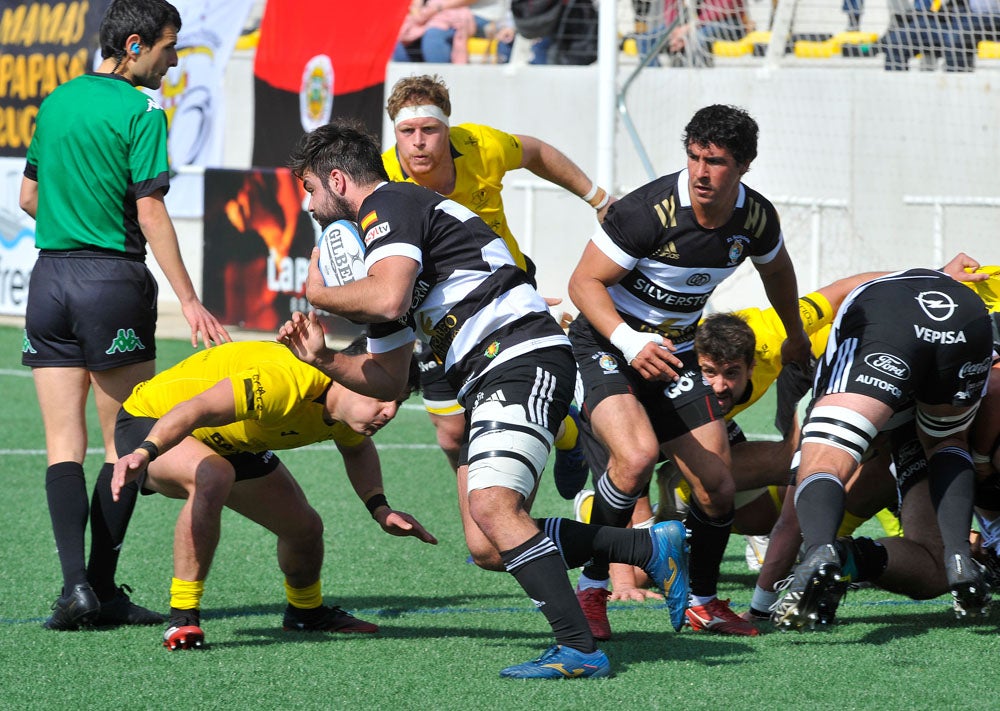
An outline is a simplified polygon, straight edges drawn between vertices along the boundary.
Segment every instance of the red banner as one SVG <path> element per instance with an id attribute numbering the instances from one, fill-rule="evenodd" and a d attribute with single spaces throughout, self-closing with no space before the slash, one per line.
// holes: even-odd
<path id="1" fill-rule="evenodd" d="M 351 117 L 362 121 L 371 133 L 381 133 L 385 71 L 410 0 L 338 0 L 327 3 L 306 3 L 295 0 L 268 0 L 262 20 L 260 39 L 255 59 L 255 130 L 253 164 L 261 166 L 282 166 L 301 135 L 337 117 Z"/>

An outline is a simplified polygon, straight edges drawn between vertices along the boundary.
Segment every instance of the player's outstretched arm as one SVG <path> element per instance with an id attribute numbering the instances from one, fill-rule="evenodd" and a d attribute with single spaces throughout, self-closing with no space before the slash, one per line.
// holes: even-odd
<path id="1" fill-rule="evenodd" d="M 137 200 L 137 220 L 155 258 L 181 304 L 183 314 L 191 328 L 191 344 L 197 348 L 199 336 L 206 347 L 232 340 L 226 329 L 204 306 L 198 298 L 182 258 L 175 230 L 164 203 L 162 190 Z"/>
<path id="2" fill-rule="evenodd" d="M 394 510 L 389 506 L 384 493 L 380 462 L 374 442 L 367 437 L 362 443 L 351 447 L 338 444 L 338 448 L 343 458 L 347 475 L 357 495 L 366 506 L 374 519 L 387 534 L 398 536 L 414 536 L 427 543 L 436 544 L 438 540 L 431 534 L 410 514 Z"/>
<path id="3" fill-rule="evenodd" d="M 609 206 L 616 199 L 594 182 L 567 156 L 551 145 L 534 137 L 525 135 L 516 135 L 522 146 L 522 156 L 521 167 L 527 169 L 536 175 L 563 188 L 584 200 L 596 210 L 597 219 L 602 222 Z"/>
<path id="4" fill-rule="evenodd" d="M 629 327 L 619 314 L 607 288 L 620 281 L 629 271 L 614 262 L 590 240 L 570 280 L 569 287 L 570 297 L 581 313 L 585 315 L 593 327 L 621 351 L 627 363 L 641 374 L 645 379 L 671 381 L 677 378 L 676 369 L 682 365 L 682 361 L 671 353 L 674 348 L 671 342 L 658 334 L 641 332 Z"/>

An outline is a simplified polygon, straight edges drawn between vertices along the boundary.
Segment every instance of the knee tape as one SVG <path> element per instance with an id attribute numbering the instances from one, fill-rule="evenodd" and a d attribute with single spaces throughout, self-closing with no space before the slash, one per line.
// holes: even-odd
<path id="1" fill-rule="evenodd" d="M 863 416 L 848 408 L 837 406 L 823 406 L 814 408 L 802 429 L 802 443 L 822 444 L 835 447 L 849 453 L 858 464 L 878 432 L 876 427 Z"/>
<path id="2" fill-rule="evenodd" d="M 532 492 L 543 470 L 553 443 L 553 435 L 546 429 L 528 421 L 520 405 L 503 405 L 497 402 L 488 402 L 475 408 L 472 416 L 468 449 L 468 491 L 498 486 L 515 490 L 527 498 Z"/>
<path id="3" fill-rule="evenodd" d="M 980 402 L 978 400 L 971 408 L 957 415 L 944 416 L 932 415 L 924 412 L 918 405 L 916 417 L 918 427 L 926 434 L 935 438 L 941 438 L 961 432 L 969 427 L 979 407 Z"/>

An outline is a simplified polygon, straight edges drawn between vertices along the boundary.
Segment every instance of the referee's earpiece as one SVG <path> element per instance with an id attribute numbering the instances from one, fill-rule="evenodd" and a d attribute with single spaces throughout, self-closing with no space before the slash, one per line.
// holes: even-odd
<path id="1" fill-rule="evenodd" d="M 139 43 L 135 42 L 130 45 L 130 51 L 137 55 L 140 53 L 141 47 Z"/>

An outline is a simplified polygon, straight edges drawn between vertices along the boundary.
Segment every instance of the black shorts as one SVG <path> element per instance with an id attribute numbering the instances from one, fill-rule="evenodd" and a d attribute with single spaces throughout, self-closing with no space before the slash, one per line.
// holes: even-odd
<path id="1" fill-rule="evenodd" d="M 678 379 L 670 383 L 646 380 L 634 369 L 626 364 L 620 352 L 590 326 L 579 319 L 571 324 L 569 332 L 580 376 L 582 392 L 576 393 L 586 418 L 600 402 L 613 395 L 630 394 L 635 396 L 643 406 L 660 443 L 668 442 L 702 425 L 723 418 L 722 410 L 714 391 L 702 375 L 694 350 L 676 354 L 683 362 Z"/>
<path id="2" fill-rule="evenodd" d="M 31 273 L 25 323 L 25 340 L 21 364 L 31 367 L 83 367 L 90 371 L 102 371 L 156 359 L 155 327 L 157 318 L 157 282 L 143 262 L 96 252 L 50 252 L 42 251 Z"/>
<path id="3" fill-rule="evenodd" d="M 959 407 L 971 407 L 982 397 L 991 363 L 992 345 L 991 325 L 983 302 L 975 292 L 941 273 L 928 270 L 911 270 L 879 279 L 857 291 L 843 304 L 823 357 L 818 365 L 814 391 L 817 397 L 835 393 L 855 393 L 872 397 L 900 412 L 910 406 L 914 400 L 927 404 L 947 404 Z"/>
<path id="4" fill-rule="evenodd" d="M 147 437 L 157 419 L 134 416 L 121 407 L 118 414 L 115 427 L 115 447 L 119 458 L 135 450 Z M 279 457 L 271 450 L 260 452 L 240 452 L 221 456 L 232 464 L 235 472 L 235 482 L 263 477 L 275 471 L 281 464 Z M 144 486 L 146 473 L 144 471 L 138 480 L 140 492 L 145 495 L 156 493 Z"/>
<path id="5" fill-rule="evenodd" d="M 895 476 L 900 502 L 904 499 L 906 494 L 913 485 L 925 478 L 928 474 L 928 464 L 923 447 L 919 439 L 916 428 L 916 420 L 914 416 L 889 432 L 889 438 L 892 459 L 895 471 Z"/>
<path id="6" fill-rule="evenodd" d="M 576 383 L 576 368 L 570 350 L 565 347 L 552 347 L 528 353 L 496 367 L 484 374 L 465 395 L 466 409 L 466 432 L 459 463 L 467 463 L 470 418 L 477 407 L 493 399 L 507 406 L 520 405 L 523 411 L 515 418 L 511 415 L 510 427 L 515 433 L 526 425 L 546 429 L 554 438 L 568 412 Z"/>
<path id="7" fill-rule="evenodd" d="M 465 411 L 463 406 L 458 402 L 457 389 L 447 380 L 444 367 L 433 354 L 430 347 L 422 344 L 421 349 L 417 356 L 420 373 L 420 385 L 425 408 L 430 414 L 443 416 L 461 414 Z"/>

